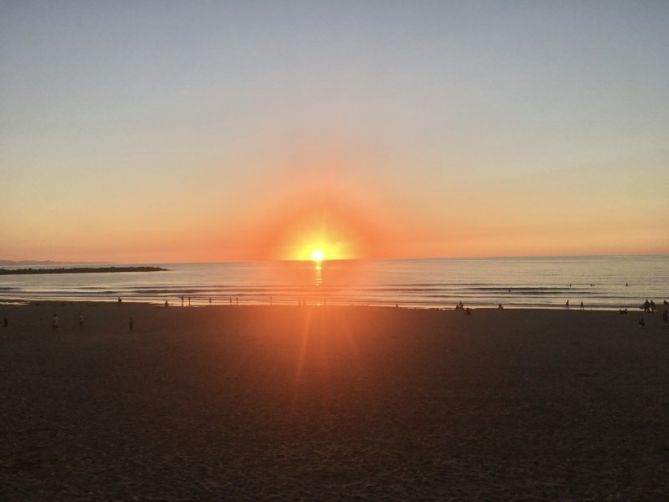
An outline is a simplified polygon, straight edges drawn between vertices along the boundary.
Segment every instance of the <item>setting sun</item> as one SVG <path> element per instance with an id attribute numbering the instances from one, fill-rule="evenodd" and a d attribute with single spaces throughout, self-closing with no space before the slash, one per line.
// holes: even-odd
<path id="1" fill-rule="evenodd" d="M 318 263 L 322 262 L 325 258 L 325 254 L 323 250 L 321 249 L 314 249 L 311 254 L 311 257 L 313 261 Z"/>
<path id="2" fill-rule="evenodd" d="M 273 256 L 282 260 L 310 261 L 319 264 L 325 261 L 332 261 L 356 259 L 364 256 L 367 247 L 373 233 L 365 226 L 356 221 L 356 217 L 360 219 L 360 213 L 349 213 L 336 207 L 326 208 L 305 208 L 293 212 L 289 212 L 273 226 L 276 237 L 269 243 L 268 248 L 273 249 Z"/>

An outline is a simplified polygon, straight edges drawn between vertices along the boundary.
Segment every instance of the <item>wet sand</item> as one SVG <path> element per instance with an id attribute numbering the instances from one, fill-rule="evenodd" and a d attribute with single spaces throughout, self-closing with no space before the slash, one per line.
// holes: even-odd
<path id="1" fill-rule="evenodd" d="M 0 500 L 396 500 L 400 499 L 519 500 L 661 500 L 669 498 L 669 330 L 662 327 L 661 313 L 620 315 L 615 312 L 476 310 L 471 317 L 454 311 L 348 307 L 236 307 L 167 308 L 138 304 L 44 303 L 37 305 L 0 305 L 0 315 L 9 318 L 9 328 L 0 328 Z M 53 312 L 61 318 L 56 332 L 50 326 Z M 128 333 L 128 317 L 134 317 L 135 333 Z M 80 312 L 86 317 L 84 329 L 77 327 Z M 648 326 L 637 325 L 643 315 Z"/>

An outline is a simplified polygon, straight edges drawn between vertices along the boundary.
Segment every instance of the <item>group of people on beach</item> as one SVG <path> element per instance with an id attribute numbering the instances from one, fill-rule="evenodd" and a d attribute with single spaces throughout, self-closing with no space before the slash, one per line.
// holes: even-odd
<path id="1" fill-rule="evenodd" d="M 653 313 L 658 309 L 654 301 L 646 299 L 644 303 L 640 305 L 639 309 L 646 313 Z M 663 325 L 665 328 L 669 328 L 669 303 L 667 300 L 663 300 L 664 308 L 662 315 Z M 638 322 L 642 328 L 646 326 L 646 321 L 642 317 Z M 623 313 L 621 309 L 620 313 Z M 625 309 L 626 314 L 627 309 Z"/>
<path id="2" fill-rule="evenodd" d="M 656 311 L 657 308 L 655 302 L 651 300 L 646 299 L 644 303 L 640 306 L 640 309 L 647 313 L 651 313 Z M 664 303 L 666 307 L 667 301 L 665 299 Z"/>
<path id="3" fill-rule="evenodd" d="M 469 307 L 465 307 L 462 301 L 461 301 L 456 304 L 455 309 L 457 311 L 464 311 L 464 314 L 467 315 L 471 315 L 472 313 L 471 309 Z"/>
<path id="4" fill-rule="evenodd" d="M 58 331 L 60 328 L 60 318 L 57 313 L 53 313 L 51 320 L 51 325 L 52 331 Z M 84 329 L 85 319 L 83 314 L 79 314 L 78 319 L 78 325 L 79 329 Z M 129 328 L 129 332 L 134 332 L 134 318 L 130 315 L 128 323 Z M 8 324 L 7 319 L 5 316 L 5 328 Z"/>
<path id="5" fill-rule="evenodd" d="M 57 313 L 53 313 L 52 319 L 51 326 L 54 331 L 59 329 L 60 325 L 60 319 Z M 80 329 L 84 329 L 84 317 L 81 313 L 78 317 L 78 325 Z"/>

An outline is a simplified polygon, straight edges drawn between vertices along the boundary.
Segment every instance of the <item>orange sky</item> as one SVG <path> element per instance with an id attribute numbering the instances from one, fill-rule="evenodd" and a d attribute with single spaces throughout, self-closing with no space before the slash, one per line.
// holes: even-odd
<path id="1" fill-rule="evenodd" d="M 669 159 L 669 67 L 666 63 L 668 6 L 660 2 L 643 7 L 589 3 L 493 3 L 483 7 L 467 3 L 293 3 L 281 6 L 243 2 L 182 3 L 159 9 L 150 2 L 52 6 L 19 2 L 7 7 L 0 18 L 0 138 L 0 259 L 139 262 L 243 260 L 304 257 L 314 245 L 337 257 L 406 257 L 624 254 L 669 253 L 669 201 L 666 178 Z"/>

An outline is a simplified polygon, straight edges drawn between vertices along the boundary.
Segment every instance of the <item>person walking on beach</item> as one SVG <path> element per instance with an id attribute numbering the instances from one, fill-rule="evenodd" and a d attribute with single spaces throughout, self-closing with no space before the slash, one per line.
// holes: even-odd
<path id="1" fill-rule="evenodd" d="M 119 296 L 117 299 L 117 303 L 120 304 L 122 303 L 122 298 Z"/>
<path id="2" fill-rule="evenodd" d="M 134 332 L 134 318 L 131 316 L 129 319 L 128 325 L 129 327 L 129 332 L 132 333 Z"/>
<path id="3" fill-rule="evenodd" d="M 565 304 L 566 309 L 569 309 L 570 306 L 569 301 L 568 299 Z"/>
<path id="4" fill-rule="evenodd" d="M 59 327 L 59 319 L 58 315 L 54 313 L 52 317 L 52 330 L 57 330 Z"/>
<path id="5" fill-rule="evenodd" d="M 580 310 L 584 310 L 584 304 L 582 300 L 580 303 Z"/>

